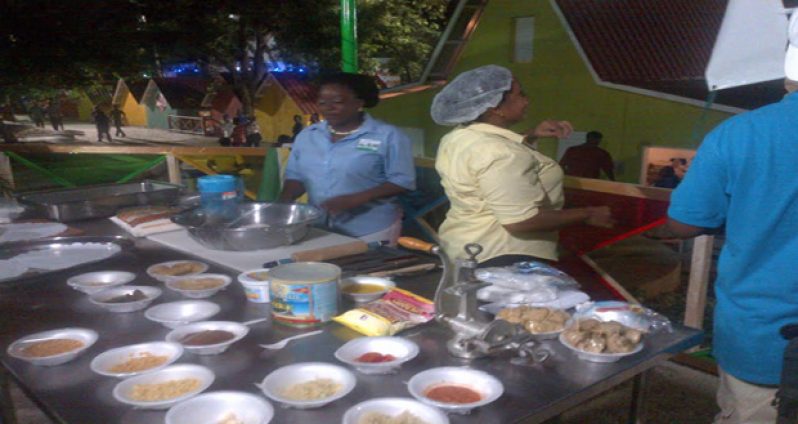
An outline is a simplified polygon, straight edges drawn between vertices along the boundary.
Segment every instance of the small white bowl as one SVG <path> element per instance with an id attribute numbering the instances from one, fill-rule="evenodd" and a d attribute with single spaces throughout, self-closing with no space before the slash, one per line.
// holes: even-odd
<path id="1" fill-rule="evenodd" d="M 167 367 L 155 372 L 140 375 L 128 378 L 118 383 L 113 390 L 113 397 L 120 402 L 144 409 L 166 409 L 177 403 L 188 399 L 205 390 L 213 383 L 215 376 L 211 370 L 202 366 L 190 364 L 182 364 Z M 200 385 L 197 389 L 173 398 L 159 401 L 138 401 L 131 398 L 130 395 L 135 385 L 140 384 L 158 384 L 173 380 L 190 379 L 192 378 L 200 381 Z"/>
<path id="2" fill-rule="evenodd" d="M 439 367 L 420 372 L 412 377 L 408 383 L 408 389 L 411 395 L 423 403 L 442 409 L 448 413 L 466 414 L 475 408 L 486 405 L 496 400 L 503 394 L 504 388 L 499 380 L 485 372 L 467 368 L 455 367 Z M 430 388 L 444 384 L 452 384 L 467 387 L 480 393 L 482 397 L 481 401 L 466 404 L 444 403 L 427 398 L 424 393 Z"/>
<path id="3" fill-rule="evenodd" d="M 199 274 L 205 272 L 210 267 L 206 263 L 194 260 L 174 260 L 176 261 L 171 261 L 155 264 L 151 266 L 146 269 L 146 273 L 151 277 L 157 280 L 162 282 L 166 282 L 170 279 L 176 277 L 186 276 Z M 173 266 L 182 263 L 192 263 L 199 264 L 196 272 L 192 272 L 187 274 L 182 274 L 178 276 L 170 275 L 159 274 L 153 271 L 156 267 L 164 265 L 167 266 Z"/>
<path id="4" fill-rule="evenodd" d="M 91 303 L 102 307 L 112 312 L 131 312 L 140 310 L 145 308 L 162 294 L 162 289 L 150 286 L 131 286 L 122 286 L 112 287 L 90 295 L 89 299 Z M 140 290 L 147 298 L 131 302 L 117 303 L 108 303 L 106 301 L 115 297 L 125 295 L 133 292 L 135 290 Z"/>
<path id="5" fill-rule="evenodd" d="M 348 342 L 335 351 L 334 355 L 338 360 L 354 367 L 355 369 L 364 374 L 386 374 L 395 373 L 400 368 L 402 364 L 416 357 L 419 351 L 418 346 L 412 341 L 399 337 L 361 337 Z M 355 359 L 368 352 L 375 352 L 385 355 L 389 354 L 397 358 L 393 361 L 376 363 L 359 362 Z"/>
<path id="6" fill-rule="evenodd" d="M 165 420 L 166 424 L 181 424 L 218 423 L 228 418 L 234 417 L 244 424 L 267 424 L 273 419 L 274 410 L 271 404 L 261 397 L 246 392 L 228 391 L 219 391 L 202 394 L 173 406 L 167 413 Z"/>
<path id="7" fill-rule="evenodd" d="M 449 424 L 450 422 L 448 418 L 444 413 L 437 409 L 414 400 L 407 398 L 376 398 L 359 403 L 347 410 L 342 420 L 342 424 L 358 424 L 363 416 L 371 412 L 375 412 L 395 417 L 406 411 L 410 413 L 427 424 Z"/>
<path id="8" fill-rule="evenodd" d="M 87 294 L 93 294 L 108 288 L 126 284 L 134 280 L 136 276 L 134 273 L 121 271 L 98 271 L 81 274 L 71 277 L 67 280 L 67 284 L 71 287 Z"/>
<path id="9" fill-rule="evenodd" d="M 626 353 L 592 353 L 583 351 L 569 344 L 565 339 L 562 332 L 559 337 L 560 343 L 576 354 L 578 358 L 591 362 L 606 363 L 611 363 L 616 362 L 625 357 L 633 355 L 641 351 L 643 348 L 644 341 L 641 340 L 637 345 L 634 350 Z"/>
<path id="10" fill-rule="evenodd" d="M 356 378 L 350 371 L 340 366 L 319 362 L 307 362 L 284 366 L 267 375 L 259 386 L 267 397 L 286 406 L 298 409 L 308 409 L 321 407 L 345 396 L 353 390 L 356 384 Z M 282 395 L 282 391 L 293 385 L 323 378 L 333 380 L 342 385 L 341 389 L 332 396 L 316 400 L 300 401 L 288 399 Z"/>
<path id="11" fill-rule="evenodd" d="M 12 357 L 26 361 L 34 365 L 49 366 L 59 365 L 71 361 L 94 344 L 98 337 L 98 333 L 94 330 L 82 328 L 64 328 L 60 329 L 41 332 L 29 335 L 21 338 L 13 342 L 7 349 L 7 353 Z M 56 355 L 41 357 L 34 357 L 26 356 L 23 350 L 32 343 L 47 340 L 49 339 L 73 339 L 81 341 L 84 345 L 77 349 Z"/>
<path id="12" fill-rule="evenodd" d="M 172 329 L 194 322 L 205 320 L 215 315 L 220 311 L 220 307 L 215 303 L 209 301 L 197 300 L 185 300 L 159 304 L 151 307 L 145 311 L 145 317 L 150 320 L 161 324 Z"/>
<path id="13" fill-rule="evenodd" d="M 366 276 L 354 276 L 341 281 L 341 291 L 344 295 L 349 297 L 358 303 L 369 302 L 380 298 L 397 285 L 392 281 L 385 278 Z M 375 285 L 382 287 L 382 290 L 371 293 L 347 293 L 345 290 L 347 286 L 361 285 L 365 284 Z"/>
<path id="14" fill-rule="evenodd" d="M 208 330 L 218 330 L 230 332 L 234 334 L 233 338 L 224 342 L 210 345 L 187 345 L 183 344 L 184 349 L 189 352 L 200 355 L 209 355 L 220 354 L 229 348 L 229 346 L 245 337 L 249 331 L 249 327 L 238 322 L 226 321 L 202 321 L 178 327 L 171 331 L 166 336 L 166 341 L 171 342 L 180 343 L 183 338 L 190 334 Z"/>
<path id="15" fill-rule="evenodd" d="M 248 270 L 238 275 L 237 279 L 242 285 L 248 300 L 255 303 L 266 303 L 270 302 L 270 282 L 267 273 L 271 268 L 260 268 L 258 269 Z"/>
<path id="16" fill-rule="evenodd" d="M 206 298 L 212 296 L 221 290 L 225 289 L 232 281 L 229 276 L 222 274 L 194 274 L 196 275 L 176 277 L 171 278 L 166 282 L 166 286 L 170 289 L 190 298 Z M 178 285 L 182 282 L 189 280 L 199 279 L 197 278 L 207 278 L 221 281 L 222 284 L 216 287 L 205 289 L 189 289 L 179 288 Z"/>
<path id="17" fill-rule="evenodd" d="M 96 356 L 92 361 L 90 365 L 91 370 L 98 374 L 111 377 L 124 378 L 140 374 L 152 372 L 165 368 L 180 358 L 183 352 L 183 346 L 177 343 L 161 342 L 149 342 L 110 349 Z M 146 352 L 154 356 L 167 356 L 165 363 L 141 371 L 125 372 L 115 372 L 109 370 L 114 366 L 140 356 Z"/>

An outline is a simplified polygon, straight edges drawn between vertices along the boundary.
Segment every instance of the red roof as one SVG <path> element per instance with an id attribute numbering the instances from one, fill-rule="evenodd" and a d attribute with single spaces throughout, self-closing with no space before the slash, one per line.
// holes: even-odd
<path id="1" fill-rule="evenodd" d="M 631 86 L 703 100 L 708 96 L 704 74 L 729 0 L 555 0 L 593 68 L 602 81 Z M 745 108 L 752 108 L 779 100 L 783 93 L 778 84 L 764 83 L 719 92 L 716 102 Z"/>
<path id="2" fill-rule="evenodd" d="M 285 73 L 273 73 L 272 75 L 285 90 L 303 112 L 305 114 L 319 113 L 316 104 L 316 86 L 309 82 L 307 78 L 300 75 Z"/>

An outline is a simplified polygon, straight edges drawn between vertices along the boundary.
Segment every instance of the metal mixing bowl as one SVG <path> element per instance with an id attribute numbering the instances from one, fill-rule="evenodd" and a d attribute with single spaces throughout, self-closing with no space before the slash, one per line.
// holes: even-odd
<path id="1" fill-rule="evenodd" d="M 243 203 L 238 208 L 238 216 L 234 219 L 223 219 L 208 214 L 201 208 L 190 210 L 174 216 L 172 221 L 186 228 L 192 238 L 207 248 L 218 250 L 244 251 L 273 248 L 298 242 L 307 235 L 309 225 L 321 216 L 321 211 L 313 206 L 302 204 L 260 203 Z"/>

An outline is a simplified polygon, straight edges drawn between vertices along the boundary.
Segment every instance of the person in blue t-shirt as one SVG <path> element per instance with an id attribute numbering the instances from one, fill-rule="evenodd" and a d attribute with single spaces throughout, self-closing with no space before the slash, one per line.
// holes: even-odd
<path id="1" fill-rule="evenodd" d="M 794 271 L 798 252 L 798 175 L 798 94 L 793 93 L 798 76 L 798 14 L 794 14 L 790 26 L 792 56 L 788 52 L 786 67 L 788 93 L 782 101 L 728 119 L 706 136 L 680 186 L 672 194 L 668 225 L 671 232 L 680 237 L 690 237 L 725 229 L 726 238 L 718 263 L 718 274 L 715 283 L 716 301 L 714 319 L 713 352 L 720 369 L 720 383 L 717 398 L 721 410 L 714 423 L 775 423 L 777 412 L 772 404 L 780 378 L 786 341 L 778 333 L 782 326 L 798 322 L 798 274 Z"/>
<path id="2" fill-rule="evenodd" d="M 281 201 L 294 201 L 304 193 L 308 194 L 310 204 L 318 206 L 325 211 L 328 229 L 368 241 L 397 241 L 401 228 L 401 210 L 396 199 L 397 195 L 415 188 L 415 174 L 411 140 L 398 128 L 370 117 L 363 109 L 376 106 L 379 101 L 379 92 L 373 78 L 369 76 L 349 73 L 339 73 L 321 78 L 317 99 L 317 105 L 325 120 L 303 129 L 296 137 L 286 168 L 284 186 L 280 197 Z"/>

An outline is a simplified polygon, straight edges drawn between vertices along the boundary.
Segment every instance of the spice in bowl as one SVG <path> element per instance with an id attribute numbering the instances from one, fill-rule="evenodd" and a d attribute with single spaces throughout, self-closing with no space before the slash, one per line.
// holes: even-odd
<path id="1" fill-rule="evenodd" d="M 310 401 L 323 399 L 334 396 L 337 392 L 341 390 L 343 386 L 332 379 L 326 378 L 320 378 L 310 381 L 294 384 L 281 391 L 281 395 L 288 399 L 295 401 Z"/>
<path id="2" fill-rule="evenodd" d="M 370 294 L 384 292 L 389 288 L 383 285 L 364 283 L 356 283 L 344 286 L 342 289 L 343 292 L 349 294 Z"/>
<path id="3" fill-rule="evenodd" d="M 175 398 L 199 389 L 202 386 L 200 380 L 193 378 L 186 378 L 188 379 L 170 380 L 162 383 L 150 384 L 135 384 L 129 396 L 133 400 L 141 402 L 156 402 Z"/>
<path id="4" fill-rule="evenodd" d="M 389 362 L 393 361 L 397 359 L 396 357 L 390 354 L 383 354 L 376 352 L 368 352 L 361 355 L 355 359 L 355 361 L 365 363 L 378 363 Z"/>
<path id="5" fill-rule="evenodd" d="M 446 383 L 443 383 L 427 388 L 423 395 L 432 400 L 443 403 L 466 404 L 478 402 L 482 399 L 482 395 L 478 392 L 468 387 L 464 386 Z"/>
<path id="6" fill-rule="evenodd" d="M 86 346 L 81 340 L 56 338 L 42 341 L 34 342 L 27 345 L 21 350 L 24 356 L 35 358 L 40 358 L 58 355 L 76 350 Z"/>
<path id="7" fill-rule="evenodd" d="M 126 303 L 138 301 L 147 299 L 147 296 L 140 290 L 137 289 L 132 292 L 110 298 L 103 301 L 105 303 Z"/>
<path id="8" fill-rule="evenodd" d="M 235 334 L 231 332 L 220 330 L 206 330 L 198 332 L 191 333 L 180 339 L 180 343 L 190 346 L 197 346 L 212 345 L 226 342 L 235 338 Z"/>
<path id="9" fill-rule="evenodd" d="M 160 366 L 168 361 L 169 357 L 165 355 L 162 356 L 158 355 L 154 355 L 148 352 L 142 352 L 138 357 L 133 357 L 126 361 L 115 365 L 108 369 L 109 372 L 118 373 L 124 373 L 139 372 Z"/>
<path id="10" fill-rule="evenodd" d="M 204 277 L 200 278 L 196 278 L 186 279 L 178 281 L 173 284 L 174 288 L 185 290 L 204 290 L 217 288 L 224 285 L 225 281 L 217 278 Z"/>
<path id="11" fill-rule="evenodd" d="M 179 263 L 167 264 L 162 264 L 154 266 L 150 271 L 154 274 L 165 276 L 180 276 L 198 273 L 204 271 L 205 267 L 204 264 L 197 262 L 177 262 Z"/>

